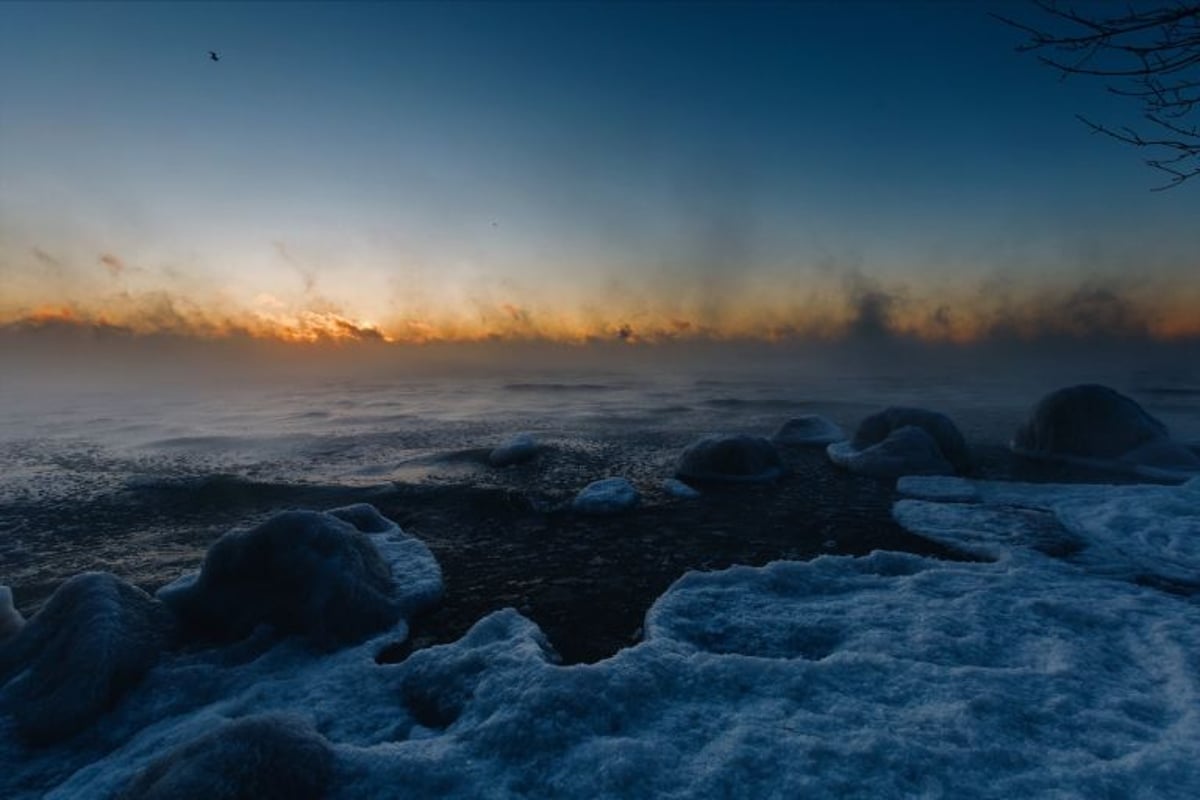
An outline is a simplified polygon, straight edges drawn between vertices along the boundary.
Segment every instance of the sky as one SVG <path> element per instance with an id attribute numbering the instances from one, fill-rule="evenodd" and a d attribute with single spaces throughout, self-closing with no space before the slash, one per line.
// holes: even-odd
<path id="1" fill-rule="evenodd" d="M 413 343 L 506 340 L 649 343 L 673 340 L 823 340 L 872 335 L 969 344 L 990 338 L 1130 336 L 1154 340 L 1200 339 L 1200 179 L 1168 191 L 1133 149 L 1087 131 L 1075 114 L 1118 125 L 1137 120 L 1138 108 L 1084 79 L 1066 81 L 1015 48 L 1024 37 L 989 13 L 1037 20 L 1037 9 L 1017 3 L 560 4 L 280 3 L 92 3 L 0 3 L 0 327 L 24 331 L 69 327 L 127 335 Z"/>

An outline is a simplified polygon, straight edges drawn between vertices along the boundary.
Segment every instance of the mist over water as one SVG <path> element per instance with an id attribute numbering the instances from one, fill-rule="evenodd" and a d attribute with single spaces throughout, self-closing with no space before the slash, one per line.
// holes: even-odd
<path id="1" fill-rule="evenodd" d="M 851 432 L 863 417 L 887 405 L 916 405 L 942 411 L 954 418 L 973 447 L 1001 449 L 1033 403 L 1052 389 L 1084 381 L 1106 383 L 1138 400 L 1182 441 L 1200 442 L 1200 359 L 1183 358 L 1178 351 L 1069 347 L 1019 354 L 1002 350 L 909 348 L 886 342 L 820 350 L 764 346 L 560 348 L 432 348 L 390 360 L 385 353 L 291 353 L 290 360 L 234 351 L 164 352 L 137 360 L 112 351 L 65 366 L 63 360 L 10 359 L 0 395 L 0 580 L 14 587 L 19 606 L 34 608 L 60 581 L 81 570 L 104 568 L 152 589 L 199 563 L 208 544 L 225 529 L 250 522 L 279 507 L 327 507 L 405 485 L 487 488 L 517 492 L 543 509 L 561 505 L 588 482 L 619 474 L 635 482 L 649 506 L 670 502 L 660 489 L 684 445 L 711 431 L 769 435 L 791 416 L 819 412 Z M 517 432 L 531 432 L 546 449 L 535 469 L 489 467 L 487 451 Z"/>

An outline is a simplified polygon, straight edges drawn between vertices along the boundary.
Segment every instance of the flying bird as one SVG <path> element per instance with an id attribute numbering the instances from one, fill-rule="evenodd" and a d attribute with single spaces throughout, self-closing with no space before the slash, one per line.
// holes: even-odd
<path id="1" fill-rule="evenodd" d="M 220 60 L 220 57 L 218 53 L 210 50 L 208 52 L 210 60 L 215 62 Z"/>

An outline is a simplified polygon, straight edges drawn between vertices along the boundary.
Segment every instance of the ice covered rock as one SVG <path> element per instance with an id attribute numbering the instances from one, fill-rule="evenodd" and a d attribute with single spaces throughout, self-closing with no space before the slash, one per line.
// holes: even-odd
<path id="1" fill-rule="evenodd" d="M 13 604 L 11 589 L 6 586 L 0 586 L 0 640 L 20 631 L 26 622 L 23 617 Z"/>
<path id="2" fill-rule="evenodd" d="M 622 477 L 613 477 L 592 482 L 577 494 L 572 503 L 572 509 L 577 512 L 592 515 L 602 515 L 622 512 L 636 507 L 640 501 L 640 495 L 629 481 Z"/>
<path id="3" fill-rule="evenodd" d="M 663 481 L 662 486 L 663 490 L 668 494 L 679 499 L 695 499 L 701 496 L 701 492 L 681 481 L 674 478 L 669 478 Z"/>
<path id="4" fill-rule="evenodd" d="M 1023 455 L 1134 471 L 1154 475 L 1187 474 L 1200 471 L 1200 456 L 1184 445 L 1172 441 L 1164 424 L 1144 410 L 1137 402 L 1108 387 L 1095 384 L 1084 384 L 1057 390 L 1043 397 L 1032 410 L 1028 419 L 1013 435 L 1012 450 Z"/>
<path id="5" fill-rule="evenodd" d="M 752 482 L 773 480 L 784 474 L 784 467 L 779 455 L 772 443 L 763 437 L 747 435 L 714 434 L 700 438 L 688 446 L 681 455 L 676 468 L 677 477 L 694 480 L 729 482 Z"/>
<path id="6" fill-rule="evenodd" d="M 523 432 L 515 435 L 491 451 L 488 458 L 490 464 L 498 468 L 529 461 L 540 451 L 540 445 L 532 434 Z"/>
<path id="7" fill-rule="evenodd" d="M 166 608 L 143 591 L 108 573 L 83 573 L 63 583 L 35 616 L 15 635 L 0 643 L 0 708 L 11 714 L 22 737 L 34 743 L 54 742 L 81 731 L 106 711 L 157 662 L 170 634 L 171 618 Z"/>
<path id="8" fill-rule="evenodd" d="M 894 432 L 905 427 L 918 427 L 933 439 L 943 457 L 960 472 L 970 467 L 970 458 L 964 437 L 950 418 L 938 412 L 920 408 L 894 406 L 865 418 L 860 424 L 851 442 L 855 449 L 862 450 L 883 441 Z"/>
<path id="9" fill-rule="evenodd" d="M 950 475 L 955 473 L 954 465 L 945 458 L 935 439 L 922 428 L 914 426 L 904 426 L 891 432 L 883 439 L 862 449 L 855 446 L 853 442 L 840 442 L 829 445 L 825 451 L 832 462 L 853 472 L 875 478 L 886 479 L 909 475 Z"/>
<path id="10" fill-rule="evenodd" d="M 407 588 L 395 581 L 394 569 L 368 534 L 393 525 L 369 507 L 358 506 L 327 513 L 308 511 L 283 511 L 255 528 L 228 532 L 210 547 L 199 574 L 183 578 L 159 590 L 159 595 L 188 627 L 218 638 L 241 638 L 265 622 L 284 632 L 306 635 L 324 646 L 353 641 L 396 624 L 403 612 L 401 600 Z M 419 542 L 415 556 L 421 596 L 429 595 L 431 579 L 440 586 L 440 574 L 430 575 L 428 551 Z"/>
<path id="11" fill-rule="evenodd" d="M 118 798 L 124 800 L 237 800 L 242 797 L 260 800 L 319 800 L 325 797 L 334 761 L 328 742 L 302 717 L 283 714 L 263 714 L 246 717 L 223 724 L 159 758 L 138 775 Z"/>
<path id="12" fill-rule="evenodd" d="M 772 441 L 779 445 L 802 446 L 824 446 L 847 438 L 839 426 L 820 415 L 810 414 L 788 420 L 772 437 Z"/>

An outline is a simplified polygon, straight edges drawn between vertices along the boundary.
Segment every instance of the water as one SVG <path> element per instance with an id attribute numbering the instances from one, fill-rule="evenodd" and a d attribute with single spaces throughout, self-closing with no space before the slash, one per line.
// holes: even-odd
<path id="1" fill-rule="evenodd" d="M 659 488 L 683 446 L 699 435 L 716 431 L 770 434 L 791 415 L 821 413 L 852 432 L 860 418 L 888 404 L 918 405 L 950 413 L 973 446 L 996 466 L 1009 436 L 1041 393 L 1070 382 L 1065 375 L 1001 370 L 972 375 L 958 370 L 809 371 L 772 364 L 759 368 L 555 371 L 425 377 L 319 380 L 141 389 L 93 387 L 52 393 L 10 383 L 0 394 L 0 583 L 12 585 L 19 606 L 29 613 L 64 579 L 82 570 L 107 569 L 150 590 L 199 564 L 209 543 L 228 528 L 252 523 L 283 507 L 325 507 L 361 500 L 377 502 L 429 540 L 443 562 L 458 558 L 464 571 L 502 549 L 510 563 L 491 567 L 509 571 L 497 585 L 470 581 L 463 590 L 496 594 L 518 605 L 548 591 L 548 604 L 576 579 L 570 569 L 615 569 L 628 552 L 592 553 L 585 537 L 572 557 L 545 570 L 538 536 L 609 536 L 603 529 L 572 527 L 553 516 L 584 484 L 605 477 L 624 474 L 643 492 L 644 508 L 621 524 L 648 540 L 663 530 L 706 527 L 711 538 L 687 547 L 717 547 L 725 536 L 752 542 L 756 524 L 782 531 L 800 506 L 782 505 L 772 491 L 804 498 L 804 515 L 821 517 L 820 504 L 841 503 L 860 517 L 829 516 L 822 528 L 754 550 L 730 550 L 715 561 L 695 552 L 679 563 L 664 555 L 671 568 L 644 588 L 650 598 L 681 570 L 721 562 L 809 555 L 861 518 L 885 526 L 890 491 L 867 483 L 838 488 L 821 458 L 793 456 L 795 473 L 780 489 L 750 489 L 726 507 L 691 516 Z M 1200 378 L 1194 369 L 1152 370 L 1134 366 L 1081 376 L 1108 383 L 1136 398 L 1184 441 L 1200 441 Z M 547 449 L 531 464 L 496 470 L 485 462 L 489 449 L 520 430 L 532 433 Z M 851 552 L 866 548 L 864 541 L 838 544 Z"/>

